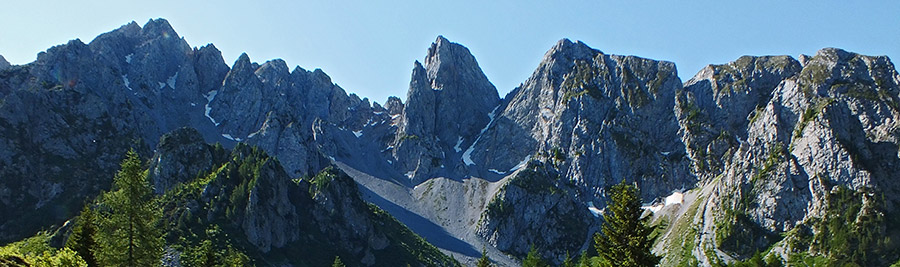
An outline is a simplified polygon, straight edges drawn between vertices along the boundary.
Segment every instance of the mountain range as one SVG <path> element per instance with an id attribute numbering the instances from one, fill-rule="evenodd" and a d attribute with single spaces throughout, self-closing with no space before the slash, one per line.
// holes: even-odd
<path id="1" fill-rule="evenodd" d="M 673 62 L 610 54 L 564 38 L 552 46 L 529 78 L 502 98 L 466 47 L 438 36 L 421 62 L 414 61 L 406 101 L 392 96 L 381 104 L 345 91 L 320 69 L 289 68 L 283 60 L 275 59 L 259 64 L 243 53 L 230 67 L 213 44 L 193 48 L 163 19 L 154 19 L 141 26 L 133 22 L 84 43 L 76 39 L 41 52 L 33 63 L 14 65 L 0 59 L 0 243 L 13 242 L 50 228 L 64 226 L 88 200 L 109 189 L 119 162 L 131 147 L 147 160 L 150 179 L 158 195 L 177 196 L 170 209 L 228 222 L 253 257 L 265 265 L 330 263 L 333 258 L 307 262 L 286 256 L 312 243 L 331 242 L 336 254 L 349 259 L 352 265 L 393 265 L 390 255 L 406 255 L 421 265 L 473 265 L 483 249 L 498 265 L 515 266 L 534 246 L 545 260 L 559 265 L 566 256 L 592 250 L 592 236 L 600 227 L 609 187 L 622 181 L 636 185 L 660 237 L 654 249 L 665 266 L 720 265 L 745 260 L 757 254 L 789 264 L 822 260 L 884 267 L 898 261 L 900 249 L 900 180 L 900 74 L 887 56 L 868 56 L 828 47 L 810 56 L 744 56 L 723 65 L 709 65 L 683 83 Z M 245 177 L 247 173 L 229 174 L 225 170 L 262 158 L 252 179 L 260 197 L 247 192 L 237 214 L 221 212 L 239 204 L 218 201 L 216 195 L 237 190 L 228 178 L 206 178 L 195 193 L 198 177 Z M 418 258 L 410 243 L 435 245 Z"/>

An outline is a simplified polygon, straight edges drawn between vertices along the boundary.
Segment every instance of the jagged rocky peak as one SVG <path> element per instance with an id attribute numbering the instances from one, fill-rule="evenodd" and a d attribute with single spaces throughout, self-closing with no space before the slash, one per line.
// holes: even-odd
<path id="1" fill-rule="evenodd" d="M 586 242 L 585 235 L 564 235 L 559 233 L 576 233 L 566 228 L 575 224 L 590 225 L 593 217 L 588 211 L 587 202 L 602 208 L 607 199 L 605 192 L 610 185 L 623 180 L 633 181 L 640 186 L 643 199 L 649 201 L 670 195 L 673 191 L 693 187 L 696 181 L 690 173 L 678 132 L 674 108 L 675 94 L 683 88 L 673 63 L 631 56 L 607 55 L 582 43 L 563 39 L 547 52 L 534 74 L 510 96 L 493 122 L 464 157 L 465 162 L 482 177 L 508 177 L 500 183 L 505 183 L 492 197 L 492 201 L 483 214 L 478 234 L 506 253 L 520 255 L 526 253 L 528 241 L 556 248 L 577 247 Z M 528 208 L 498 209 L 509 202 L 536 203 Z M 522 175 L 531 171 L 532 161 L 546 169 L 545 175 Z M 560 261 L 565 255 L 565 250 L 556 250 L 543 255 Z M 562 214 L 571 221 L 542 220 L 538 222 L 531 218 L 555 218 Z M 539 241 L 525 240 L 535 232 L 544 233 Z M 551 197 L 560 191 L 571 198 Z"/>
<path id="2" fill-rule="evenodd" d="M 677 134 L 678 130 L 673 110 L 675 93 L 682 88 L 674 63 L 631 56 L 607 55 L 582 43 L 563 39 L 547 52 L 536 71 L 509 99 L 499 116 L 474 148 L 469 162 L 486 171 L 491 169 L 509 173 L 528 158 L 557 162 L 564 171 L 562 176 L 579 184 L 586 195 L 602 198 L 602 192 L 609 183 L 625 179 L 643 181 L 643 192 L 648 199 L 669 194 L 672 189 L 692 185 L 691 178 L 681 165 L 680 157 L 683 147 Z"/>
<path id="3" fill-rule="evenodd" d="M 207 95 L 209 91 L 217 90 L 221 85 L 222 81 L 230 69 L 224 60 L 220 51 L 211 43 L 194 51 L 195 56 L 194 61 L 194 67 L 198 79 L 200 92 Z"/>
<path id="4" fill-rule="evenodd" d="M 706 66 L 684 85 L 684 89 L 676 97 L 676 109 L 683 132 L 683 141 L 687 147 L 687 151 L 694 160 L 696 169 L 702 173 L 706 171 L 716 172 L 721 170 L 726 154 L 731 155 L 738 146 L 740 141 L 747 138 L 747 126 L 755 112 L 763 107 L 771 97 L 772 93 L 783 80 L 798 74 L 802 68 L 800 62 L 788 56 L 743 56 L 735 61 L 726 64 Z"/>
<path id="5" fill-rule="evenodd" d="M 834 94 L 844 94 L 852 97 L 857 96 L 867 93 L 852 89 L 863 89 L 854 87 L 847 84 L 858 83 L 880 95 L 898 94 L 893 90 L 899 82 L 897 78 L 897 72 L 888 56 L 865 56 L 835 48 L 826 48 L 819 51 L 806 62 L 800 76 L 800 82 L 809 84 L 816 95 L 821 96 L 834 96 Z"/>
<path id="6" fill-rule="evenodd" d="M 1 71 L 10 67 L 11 65 L 1 54 L 0 56 L 0 71 Z"/>
<path id="7" fill-rule="evenodd" d="M 421 181 L 440 169 L 454 169 L 459 160 L 444 160 L 448 158 L 456 158 L 455 153 L 460 153 L 460 146 L 473 143 L 482 129 L 490 122 L 489 114 L 500 102 L 496 88 L 489 82 L 471 53 L 462 45 L 450 42 L 440 35 L 429 49 L 423 65 L 417 61 L 414 64 L 409 90 L 400 121 L 392 156 L 400 168 L 410 179 Z M 399 105 L 391 104 L 391 109 Z"/>
<path id="8" fill-rule="evenodd" d="M 384 107 L 387 111 L 389 115 L 397 115 L 401 113 L 403 111 L 404 105 L 400 99 L 401 98 L 399 98 L 395 96 L 390 96 L 385 103 Z"/>

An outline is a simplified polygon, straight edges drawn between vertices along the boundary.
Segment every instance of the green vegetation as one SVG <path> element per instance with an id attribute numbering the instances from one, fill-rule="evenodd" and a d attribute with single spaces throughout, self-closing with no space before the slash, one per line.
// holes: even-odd
<path id="1" fill-rule="evenodd" d="M 522 267 L 548 267 L 549 265 L 542 260 L 536 248 L 532 245 L 525 259 L 524 259 L 522 263 Z"/>
<path id="2" fill-rule="evenodd" d="M 408 140 L 418 140 L 420 137 L 416 135 L 412 135 L 402 134 L 399 139 L 400 143 L 401 142 Z"/>
<path id="3" fill-rule="evenodd" d="M 700 203 L 704 202 L 705 198 L 699 197 L 686 210 L 680 218 L 670 225 L 671 229 L 668 234 L 672 237 L 665 240 L 664 249 L 666 252 L 666 257 L 660 265 L 667 266 L 698 266 L 700 262 L 693 256 L 693 252 L 697 244 L 697 238 L 699 231 L 698 227 L 693 222 L 693 218 L 695 218 L 699 210 Z"/>
<path id="4" fill-rule="evenodd" d="M 76 252 L 69 248 L 58 249 L 51 247 L 49 243 L 52 234 L 46 232 L 41 232 L 32 237 L 0 247 L 0 266 L 37 266 L 60 267 L 84 267 L 89 266 Z"/>
<path id="5" fill-rule="evenodd" d="M 801 117 L 799 122 L 796 127 L 794 131 L 794 137 L 798 138 L 802 137 L 802 132 L 808 124 L 810 122 L 814 119 L 829 105 L 834 102 L 834 98 L 819 98 L 814 104 L 810 106 L 806 109 Z"/>
<path id="6" fill-rule="evenodd" d="M 655 229 L 648 224 L 650 217 L 642 217 L 640 191 L 636 186 L 628 184 L 624 181 L 611 187 L 609 193 L 610 201 L 604 213 L 605 221 L 601 227 L 601 232 L 595 235 L 594 240 L 597 245 L 597 251 L 601 260 L 606 263 L 614 264 L 614 266 L 656 266 L 660 261 L 661 257 L 653 254 L 651 250 L 656 237 L 651 235 Z"/>
<path id="7" fill-rule="evenodd" d="M 76 219 L 72 232 L 67 241 L 66 247 L 74 251 L 85 261 L 88 266 L 98 266 L 99 262 L 98 262 L 95 254 L 99 249 L 99 245 L 96 240 L 95 237 L 97 233 L 97 221 L 96 214 L 88 204 L 82 210 L 80 214 Z"/>
<path id="8" fill-rule="evenodd" d="M 819 251 L 831 261 L 840 265 L 854 264 L 863 265 L 883 265 L 887 259 L 896 257 L 889 254 L 887 249 L 894 246 L 884 231 L 884 219 L 877 200 L 864 192 L 857 192 L 841 186 L 837 186 L 827 197 L 828 208 L 824 217 L 814 226 L 819 230 L 813 239 L 811 246 L 814 251 Z"/>
<path id="9" fill-rule="evenodd" d="M 483 248 L 481 253 L 482 253 L 480 258 L 479 259 L 476 263 L 476 267 L 489 267 L 493 266 L 488 256 L 487 255 L 486 248 Z"/>
<path id="10" fill-rule="evenodd" d="M 121 169 L 114 179 L 113 191 L 103 194 L 100 207 L 101 217 L 97 238 L 101 248 L 97 254 L 99 260 L 103 265 L 116 266 L 158 266 L 163 250 L 162 230 L 159 224 L 161 213 L 153 199 L 152 188 L 147 178 L 147 172 L 143 170 L 140 159 L 135 151 L 131 150 L 127 154 L 121 165 Z"/>
<path id="11" fill-rule="evenodd" d="M 341 261 L 339 256 L 335 256 L 334 263 L 333 261 L 332 267 L 345 267 L 344 263 Z"/>
<path id="12" fill-rule="evenodd" d="M 773 254 L 763 259 L 762 253 L 758 252 L 751 257 L 743 261 L 739 261 L 734 263 L 728 266 L 739 267 L 779 267 L 783 266 L 782 262 Z"/>
<path id="13" fill-rule="evenodd" d="M 134 151 L 128 153 L 116 177 L 114 188 L 86 205 L 75 219 L 70 235 L 65 240 L 65 233 L 41 234 L 0 248 L 0 266 L 156 266 L 177 262 L 184 266 L 254 266 L 254 259 L 263 259 L 264 265 L 289 263 L 305 266 L 324 266 L 343 261 L 331 257 L 350 259 L 349 266 L 360 265 L 360 257 L 346 247 L 364 246 L 370 241 L 350 239 L 353 244 L 343 244 L 330 232 L 316 224 L 346 224 L 345 211 L 359 215 L 375 236 L 386 239 L 384 247 L 370 251 L 380 266 L 459 266 L 458 262 L 444 254 L 380 208 L 362 201 L 352 179 L 337 169 L 329 168 L 312 177 L 300 179 L 287 179 L 276 159 L 268 157 L 263 151 L 239 143 L 232 152 L 213 148 L 213 167 L 210 171 L 198 174 L 194 180 L 176 185 L 162 196 L 155 197 L 140 159 Z M 249 243 L 242 227 L 252 196 L 263 202 L 272 197 L 272 174 L 287 181 L 290 200 L 295 207 L 306 212 L 298 226 L 303 235 L 297 240 L 263 253 Z M 342 204 L 332 210 L 322 209 L 314 196 L 325 193 L 328 199 L 339 197 Z M 51 236 L 66 244 L 62 249 L 50 247 Z M 178 256 L 162 258 L 164 245 L 167 252 Z M 312 214 L 326 215 L 327 219 L 313 218 Z"/>
<path id="14" fill-rule="evenodd" d="M 566 75 L 561 85 L 561 87 L 565 92 L 563 96 L 563 103 L 568 103 L 569 99 L 580 97 L 587 94 L 596 99 L 600 99 L 603 97 L 602 93 L 594 80 L 594 78 L 600 75 L 600 70 L 593 67 L 592 64 L 584 60 L 579 60 L 574 63 L 573 70 L 567 75 Z"/>

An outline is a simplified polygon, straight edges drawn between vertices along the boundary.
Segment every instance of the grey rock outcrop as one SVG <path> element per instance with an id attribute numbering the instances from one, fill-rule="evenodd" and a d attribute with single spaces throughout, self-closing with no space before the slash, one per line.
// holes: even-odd
<path id="1" fill-rule="evenodd" d="M 605 187 L 623 179 L 638 181 L 646 200 L 666 195 L 675 189 L 691 187 L 696 179 L 689 173 L 683 158 L 683 145 L 680 140 L 673 110 L 675 93 L 682 89 L 674 64 L 631 56 L 608 55 L 580 43 L 562 40 L 547 53 L 536 71 L 522 86 L 511 93 L 492 124 L 472 148 L 470 161 L 475 162 L 480 175 L 487 176 L 487 170 L 509 172 L 530 158 L 558 164 L 564 180 L 572 181 L 581 189 L 579 194 L 586 201 L 602 203 Z"/>
<path id="2" fill-rule="evenodd" d="M 722 160 L 728 158 L 725 153 L 733 153 L 738 148 L 740 140 L 746 140 L 748 125 L 771 97 L 772 92 L 783 80 L 800 72 L 801 66 L 796 60 L 786 56 L 770 56 L 758 57 L 744 56 L 733 62 L 721 65 L 708 65 L 684 85 L 684 89 L 676 98 L 677 112 L 688 156 L 694 159 L 696 171 L 700 173 L 715 173 L 721 171 L 724 164 Z"/>
<path id="3" fill-rule="evenodd" d="M 202 136 L 198 131 L 192 128 L 180 128 L 161 137 L 156 149 L 154 157 L 150 159 L 148 178 L 154 188 L 156 194 L 161 195 L 178 184 L 190 181 L 202 174 L 211 170 L 213 166 L 223 159 L 215 159 L 222 151 L 217 152 L 216 149 L 222 150 L 221 146 L 217 147 L 207 145 Z"/>
<path id="4" fill-rule="evenodd" d="M 564 256 L 572 251 L 580 251 L 597 222 L 588 210 L 586 204 L 577 200 L 571 185 L 559 179 L 559 174 L 538 161 L 531 161 L 521 170 L 512 175 L 489 203 L 479 222 L 476 233 L 497 249 L 524 258 L 532 246 L 539 249 L 542 258 L 549 259 L 555 264 L 561 264 Z"/>
<path id="5" fill-rule="evenodd" d="M 11 65 L 1 54 L 0 56 L 0 71 L 1 71 L 10 67 Z"/>
<path id="6" fill-rule="evenodd" d="M 861 221 L 875 222 L 862 231 L 875 231 L 880 238 L 898 236 L 883 215 L 896 213 L 898 185 L 893 177 L 900 169 L 897 147 L 900 134 L 898 98 L 900 76 L 888 58 L 865 56 L 827 47 L 811 57 L 804 56 L 798 61 L 785 57 L 744 57 L 730 64 L 709 66 L 687 83 L 683 95 L 679 96 L 679 117 L 690 156 L 698 173 L 710 179 L 703 183 L 714 186 L 709 201 L 701 205 L 706 221 L 715 223 L 700 227 L 708 235 L 700 240 L 697 256 L 706 264 L 722 260 L 746 259 L 756 251 L 772 248 L 773 255 L 786 259 L 796 253 L 833 257 L 832 248 L 811 240 L 830 235 L 835 229 L 822 228 L 823 221 L 831 220 L 835 205 L 857 202 L 862 208 L 849 225 L 862 225 Z M 891 256 L 879 255 L 862 260 L 865 264 L 881 265 L 891 261 Z M 891 249 L 858 243 L 853 245 L 854 252 Z M 834 196 L 845 190 L 856 192 L 840 200 Z M 726 137 L 711 138 L 716 131 L 731 133 Z M 883 195 L 881 200 L 871 199 L 875 195 Z M 778 242 L 780 234 L 786 236 L 784 241 Z"/>
<path id="7" fill-rule="evenodd" d="M 499 97 L 496 89 L 487 79 L 468 49 L 439 36 L 429 49 L 424 68 L 419 62 L 415 62 L 406 103 L 403 107 L 392 152 L 395 167 L 406 175 L 415 184 L 432 177 L 442 169 L 448 169 L 450 173 L 459 173 L 462 167 L 458 160 L 454 160 L 461 151 L 461 146 L 473 143 L 480 132 L 490 121 L 489 113 L 499 104 Z"/>

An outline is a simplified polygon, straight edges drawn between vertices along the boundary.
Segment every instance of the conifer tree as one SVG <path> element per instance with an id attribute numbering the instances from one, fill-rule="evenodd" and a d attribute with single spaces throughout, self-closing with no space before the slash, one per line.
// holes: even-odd
<path id="1" fill-rule="evenodd" d="M 652 236 L 654 228 L 648 225 L 650 217 L 641 218 L 643 211 L 641 207 L 640 191 L 636 186 L 627 184 L 624 180 L 617 185 L 612 186 L 609 192 L 609 201 L 604 214 L 604 222 L 601 228 L 601 233 L 596 234 L 594 238 L 601 262 L 605 265 L 630 267 L 635 266 L 656 266 L 662 257 L 654 255 L 651 250 L 656 237 Z"/>
<path id="2" fill-rule="evenodd" d="M 535 247 L 532 245 L 530 250 L 526 257 L 523 261 L 522 263 L 522 267 L 545 267 L 549 266 L 542 260 L 537 251 Z"/>
<path id="3" fill-rule="evenodd" d="M 574 264 L 576 264 L 570 255 L 568 251 L 567 250 L 566 255 L 562 264 L 563 267 L 573 267 L 577 266 Z"/>
<path id="4" fill-rule="evenodd" d="M 577 265 L 579 267 L 591 267 L 589 261 L 587 254 L 587 251 L 583 251 L 580 256 L 579 261 Z"/>
<path id="5" fill-rule="evenodd" d="M 121 165 L 121 169 L 116 175 L 114 179 L 113 191 L 103 194 L 101 206 L 102 217 L 98 239 L 102 252 L 97 254 L 100 261 L 103 265 L 114 266 L 158 266 L 161 262 L 163 242 L 160 224 L 161 213 L 154 203 L 151 186 L 147 178 L 147 172 L 143 171 L 139 157 L 133 149 L 127 153 Z"/>
<path id="6" fill-rule="evenodd" d="M 66 246 L 76 253 L 84 260 L 87 265 L 92 267 L 99 266 L 97 261 L 95 255 L 99 247 L 96 241 L 97 225 L 95 212 L 90 207 L 90 205 L 85 205 L 77 219 L 71 234 L 66 242 Z"/>
<path id="7" fill-rule="evenodd" d="M 341 261 L 339 256 L 335 256 L 334 263 L 333 261 L 332 267 L 345 267 L 345 264 Z"/>
<path id="8" fill-rule="evenodd" d="M 490 260 L 487 255 L 486 248 L 483 248 L 481 258 L 477 261 L 476 266 L 479 267 L 488 267 L 492 266 Z"/>

